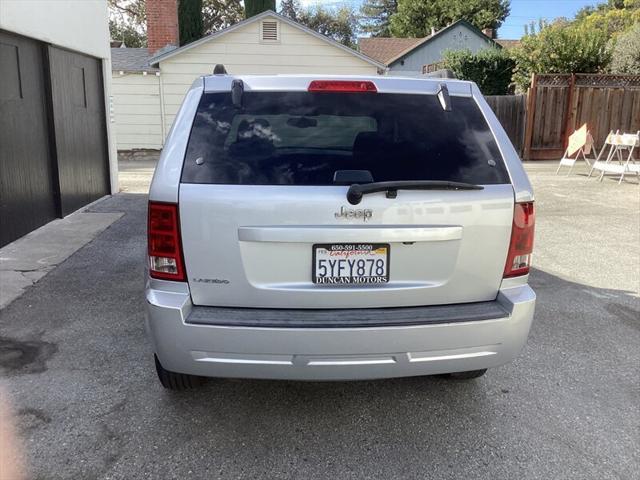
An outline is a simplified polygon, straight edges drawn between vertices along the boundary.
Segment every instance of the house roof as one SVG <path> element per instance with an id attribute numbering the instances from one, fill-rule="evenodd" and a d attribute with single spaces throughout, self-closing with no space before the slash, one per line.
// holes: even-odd
<path id="1" fill-rule="evenodd" d="M 363 60 L 379 68 L 384 69 L 386 65 L 370 57 L 344 45 L 301 24 L 268 9 L 260 14 L 244 20 L 224 29 L 215 32 L 200 39 L 178 48 L 173 49 L 169 51 L 161 53 L 151 58 L 149 63 L 154 66 L 157 66 L 159 62 L 180 54 L 202 44 L 220 37 L 237 29 L 269 17 L 273 17 L 289 25 L 324 41 L 331 45 Z"/>
<path id="2" fill-rule="evenodd" d="M 521 41 L 517 39 L 495 39 L 495 42 L 502 46 L 502 47 L 506 49 L 510 49 L 518 47 L 520 45 Z"/>
<path id="3" fill-rule="evenodd" d="M 111 48 L 111 55 L 112 71 L 139 72 L 156 72 L 160 69 L 150 66 L 149 61 L 151 57 L 147 48 Z"/>
<path id="4" fill-rule="evenodd" d="M 423 38 L 418 38 L 392 39 L 379 37 L 366 39 L 362 38 L 360 42 L 368 40 L 369 45 L 366 47 L 370 55 L 377 48 L 384 50 L 384 45 L 393 43 L 388 40 L 402 40 L 406 41 L 405 48 L 401 50 L 394 46 L 394 50 L 396 50 L 393 54 L 389 53 L 391 48 L 384 52 L 389 55 L 382 61 L 380 56 L 375 58 L 383 62 L 388 66 L 405 56 L 414 50 L 428 43 L 435 38 L 458 25 L 462 24 L 485 39 L 489 42 L 500 48 L 501 46 L 492 39 L 488 37 L 480 30 L 465 20 L 461 19 L 436 32 L 433 34 Z M 379 43 L 381 47 L 375 47 L 375 43 Z"/>
<path id="5" fill-rule="evenodd" d="M 370 38 L 360 38 L 359 43 L 360 51 L 366 55 L 377 60 L 382 63 L 387 64 L 389 60 L 395 57 L 400 53 L 412 47 L 422 40 L 422 38 L 394 38 L 372 37 Z"/>

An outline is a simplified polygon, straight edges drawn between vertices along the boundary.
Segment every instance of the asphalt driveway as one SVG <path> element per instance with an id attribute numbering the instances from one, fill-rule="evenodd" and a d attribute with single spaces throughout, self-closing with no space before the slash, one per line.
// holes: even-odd
<path id="1" fill-rule="evenodd" d="M 461 382 L 432 377 L 344 383 L 309 383 L 235 380 L 212 380 L 202 389 L 177 394 L 165 391 L 157 382 L 143 324 L 143 270 L 146 197 L 142 194 L 120 194 L 91 208 L 98 212 L 124 212 L 120 219 L 0 312 L 0 371 L 2 388 L 13 406 L 32 477 L 45 479 L 240 478 L 344 479 L 351 478 L 633 479 L 640 468 L 640 330 L 640 198 L 637 184 L 598 183 L 583 176 L 555 177 L 549 163 L 529 166 L 537 197 L 537 244 L 532 284 L 539 295 L 536 317 L 527 347 L 514 363 L 493 370 L 480 380 Z"/>

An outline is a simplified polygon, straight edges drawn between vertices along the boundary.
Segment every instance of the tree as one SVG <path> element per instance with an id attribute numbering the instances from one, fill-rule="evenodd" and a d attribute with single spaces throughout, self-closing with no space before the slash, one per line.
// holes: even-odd
<path id="1" fill-rule="evenodd" d="M 114 20 L 109 20 L 110 40 L 121 41 L 126 47 L 135 48 L 142 48 L 147 46 L 147 38 L 145 33 L 138 30 L 132 25 L 125 23 L 121 23 Z"/>
<path id="2" fill-rule="evenodd" d="M 430 34 L 432 28 L 439 30 L 458 20 L 463 19 L 480 29 L 489 28 L 496 30 L 508 15 L 510 10 L 510 0 L 398 0 L 398 12 L 391 17 L 391 33 L 397 37 L 424 37 Z"/>
<path id="3" fill-rule="evenodd" d="M 203 34 L 209 34 L 230 26 L 241 21 L 244 17 L 244 9 L 241 0 L 203 0 L 202 17 L 203 15 Z"/>
<path id="4" fill-rule="evenodd" d="M 474 81 L 478 86 L 484 95 L 505 95 L 509 93 L 515 61 L 507 54 L 506 50 L 495 48 L 487 48 L 474 54 L 470 50 L 452 51 L 445 52 L 443 60 L 444 68 L 454 71 L 457 78 Z"/>
<path id="5" fill-rule="evenodd" d="M 516 63 L 514 80 L 520 89 L 525 90 L 529 87 L 530 78 L 533 73 L 590 73 L 605 72 L 614 67 L 612 61 L 617 55 L 616 51 L 617 39 L 622 38 L 629 29 L 640 22 L 640 0 L 611 0 L 579 12 L 574 20 L 559 19 L 550 24 L 542 25 L 538 33 L 529 32 L 522 38 L 520 47 L 511 51 Z M 619 47 L 625 52 L 625 60 L 615 66 L 622 71 L 627 62 L 633 65 L 633 50 L 628 57 L 625 47 L 633 49 L 633 38 L 625 38 L 624 46 Z"/>
<path id="6" fill-rule="evenodd" d="M 145 0 L 108 0 L 110 15 L 110 30 L 112 39 L 124 41 L 126 47 L 146 47 L 146 17 Z M 244 11 L 241 0 L 200 0 L 202 4 L 200 9 L 202 20 L 202 35 L 211 33 L 227 27 L 241 21 L 244 17 Z"/>
<path id="7" fill-rule="evenodd" d="M 267 10 L 276 11 L 275 0 L 245 0 L 245 18 L 250 18 L 263 12 Z"/>
<path id="8" fill-rule="evenodd" d="M 636 8 L 617 8 L 601 9 L 580 18 L 576 18 L 575 23 L 580 25 L 587 29 L 595 29 L 603 31 L 607 36 L 614 37 L 626 30 L 634 24 L 640 21 L 640 9 Z"/>
<path id="9" fill-rule="evenodd" d="M 202 0 L 179 0 L 178 5 L 179 40 L 181 46 L 192 42 L 202 38 L 203 34 Z"/>
<path id="10" fill-rule="evenodd" d="M 140 26 L 146 23 L 146 0 L 108 0 L 108 4 L 110 15 L 110 17 L 119 17 L 125 19 L 132 24 Z"/>
<path id="11" fill-rule="evenodd" d="M 281 4 L 281 8 L 280 13 L 302 24 L 315 31 L 331 38 L 349 47 L 354 47 L 356 43 L 357 29 L 357 16 L 352 8 L 345 6 L 340 7 L 336 9 L 331 9 L 320 6 L 316 6 L 307 8 L 301 7 L 298 1 L 288 1 L 284 0 Z"/>
<path id="12" fill-rule="evenodd" d="M 398 12 L 398 0 L 365 0 L 360 10 L 360 17 L 359 26 L 361 31 L 369 34 L 373 37 L 391 37 L 391 30 L 390 26 L 391 16 Z"/>
<path id="13" fill-rule="evenodd" d="M 613 48 L 611 65 L 610 69 L 612 73 L 625 74 L 640 74 L 640 23 L 637 23 L 625 32 L 619 35 L 615 42 L 615 46 Z"/>
<path id="14" fill-rule="evenodd" d="M 611 57 L 611 51 L 608 45 L 608 37 L 605 31 L 597 29 L 591 29 L 579 24 L 574 24 L 564 21 L 557 21 L 542 29 L 539 33 L 528 35 L 522 38 L 520 46 L 510 51 L 516 62 L 513 79 L 520 89 L 524 91 L 528 88 L 532 73 L 595 73 L 603 71 L 608 67 Z"/>
<path id="15" fill-rule="evenodd" d="M 108 0 L 109 14 L 109 24 L 110 36 L 112 40 L 122 41 L 125 46 L 135 48 L 146 47 L 147 38 L 146 35 L 146 5 L 144 0 Z"/>
<path id="16" fill-rule="evenodd" d="M 295 21 L 299 20 L 298 19 L 298 14 L 302 9 L 299 0 L 281 0 L 280 5 L 280 14 L 289 18 Z"/>

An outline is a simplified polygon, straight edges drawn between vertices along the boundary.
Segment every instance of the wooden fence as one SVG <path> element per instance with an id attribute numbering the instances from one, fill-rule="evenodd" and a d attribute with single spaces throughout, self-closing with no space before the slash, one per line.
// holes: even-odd
<path id="1" fill-rule="evenodd" d="M 526 110 L 526 95 L 502 95 L 500 96 L 486 96 L 485 99 L 496 115 L 509 137 L 520 156 L 523 152 L 525 128 Z"/>
<path id="2" fill-rule="evenodd" d="M 566 147 L 568 136 L 586 122 L 595 140 L 596 148 L 600 147 L 611 130 L 632 133 L 640 131 L 640 75 L 554 74 L 552 75 L 534 75 L 527 99 L 523 158 L 527 160 L 557 159 L 561 157 Z"/>

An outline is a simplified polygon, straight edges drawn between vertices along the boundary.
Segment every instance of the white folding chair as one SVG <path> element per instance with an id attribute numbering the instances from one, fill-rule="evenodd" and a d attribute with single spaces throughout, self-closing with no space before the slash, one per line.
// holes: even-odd
<path id="1" fill-rule="evenodd" d="M 598 158 L 592 167 L 589 175 L 590 177 L 594 169 L 600 171 L 599 181 L 602 181 L 606 173 L 620 175 L 619 184 L 623 181 L 625 174 L 630 173 L 635 173 L 640 181 L 640 166 L 633 157 L 635 149 L 640 147 L 640 131 L 635 134 L 620 134 L 618 130 L 615 134 L 612 131 L 608 136 Z M 608 145 L 609 153 L 604 161 L 600 158 Z"/>

